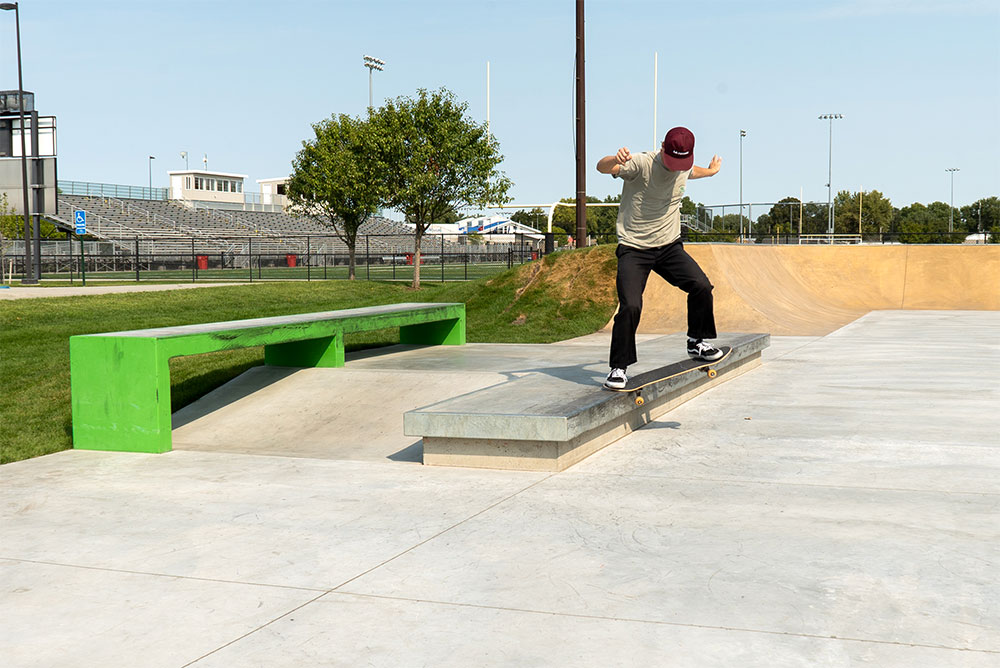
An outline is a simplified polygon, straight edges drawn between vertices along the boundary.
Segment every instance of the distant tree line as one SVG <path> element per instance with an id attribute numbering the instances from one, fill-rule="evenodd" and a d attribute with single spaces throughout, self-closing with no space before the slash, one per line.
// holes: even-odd
<path id="1" fill-rule="evenodd" d="M 860 235 L 867 239 L 895 240 L 905 243 L 961 243 L 969 234 L 988 233 L 991 243 L 1000 243 L 1000 198 L 994 196 L 981 199 L 968 205 L 951 209 L 948 204 L 940 201 L 928 204 L 916 203 L 898 209 L 879 191 L 852 192 L 844 190 L 838 193 L 834 201 L 834 234 Z M 756 239 L 799 235 L 801 222 L 801 234 L 826 234 L 828 230 L 828 211 L 826 203 L 801 202 L 797 197 L 787 197 L 772 205 L 768 212 L 755 217 L 751 225 L 745 212 L 742 222 L 744 233 Z M 740 233 L 741 223 L 739 212 L 713 215 L 713 209 L 684 196 L 681 206 L 682 215 L 698 224 L 694 226 L 710 232 L 689 230 L 688 235 L 691 239 L 710 239 L 721 234 L 732 236 Z M 613 243 L 616 239 L 615 225 L 618 211 L 616 207 L 588 207 L 586 214 L 587 234 L 600 243 Z M 575 226 L 575 206 L 559 206 L 554 210 L 552 223 L 557 242 L 564 245 Z M 512 220 L 545 231 L 548 211 L 538 208 L 528 210 L 519 210 L 511 216 Z M 588 196 L 586 202 L 620 202 L 620 194 L 602 199 Z M 562 198 L 561 202 L 575 204 L 574 198 Z M 953 232 L 949 234 L 949 219 L 951 215 Z"/>

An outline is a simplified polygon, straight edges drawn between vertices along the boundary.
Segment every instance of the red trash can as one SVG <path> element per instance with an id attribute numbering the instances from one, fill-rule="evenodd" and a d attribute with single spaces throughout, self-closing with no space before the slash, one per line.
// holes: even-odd
<path id="1" fill-rule="evenodd" d="M 412 253 L 407 253 L 406 256 L 406 264 L 409 265 L 413 265 L 414 261 L 414 254 Z"/>
<path id="2" fill-rule="evenodd" d="M 196 265 L 198 270 L 204 270 L 208 269 L 208 255 L 198 255 L 196 258 Z"/>
<path id="3" fill-rule="evenodd" d="M 286 254 L 286 261 L 288 267 L 293 268 L 297 266 L 297 254 Z"/>

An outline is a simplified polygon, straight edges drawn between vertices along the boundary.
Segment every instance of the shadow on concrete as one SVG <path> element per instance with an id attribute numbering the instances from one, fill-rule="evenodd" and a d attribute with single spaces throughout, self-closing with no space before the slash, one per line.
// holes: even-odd
<path id="1" fill-rule="evenodd" d="M 677 430 L 681 428 L 681 423 L 672 421 L 659 421 L 655 420 L 643 426 L 642 429 L 646 430 L 669 429 Z"/>
<path id="2" fill-rule="evenodd" d="M 172 429 L 178 429 L 213 412 L 247 397 L 271 385 L 289 377 L 301 369 L 292 367 L 266 366 L 253 367 L 233 380 L 207 394 L 199 400 L 180 409 L 172 414 Z"/>
<path id="3" fill-rule="evenodd" d="M 388 456 L 387 459 L 398 462 L 423 463 L 423 440 L 419 439 L 405 448 L 394 453 Z"/>

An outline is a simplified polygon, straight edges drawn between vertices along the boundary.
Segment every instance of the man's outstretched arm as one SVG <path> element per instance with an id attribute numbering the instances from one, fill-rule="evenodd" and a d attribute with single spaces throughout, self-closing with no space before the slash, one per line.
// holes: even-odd
<path id="1" fill-rule="evenodd" d="M 689 179 L 695 179 L 713 176 L 721 169 L 721 158 L 716 154 L 712 159 L 708 168 L 704 168 L 694 165 L 688 178 Z"/>
<path id="2" fill-rule="evenodd" d="M 617 176 L 622 166 L 632 158 L 628 147 L 623 147 L 618 150 L 617 155 L 612 155 L 606 156 L 600 159 L 597 165 L 597 170 L 601 173 Z"/>

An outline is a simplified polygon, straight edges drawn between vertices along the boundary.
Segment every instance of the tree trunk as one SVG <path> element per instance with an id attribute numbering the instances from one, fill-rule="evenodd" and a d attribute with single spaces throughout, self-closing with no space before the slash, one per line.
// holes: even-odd
<path id="1" fill-rule="evenodd" d="M 418 223 L 415 237 L 414 258 L 414 270 L 412 288 L 416 290 L 420 288 L 420 275 L 421 253 L 421 241 L 423 233 Z"/>
<path id="2" fill-rule="evenodd" d="M 356 256 L 356 243 L 348 244 L 349 260 L 349 280 L 355 280 L 356 276 L 355 268 Z"/>

